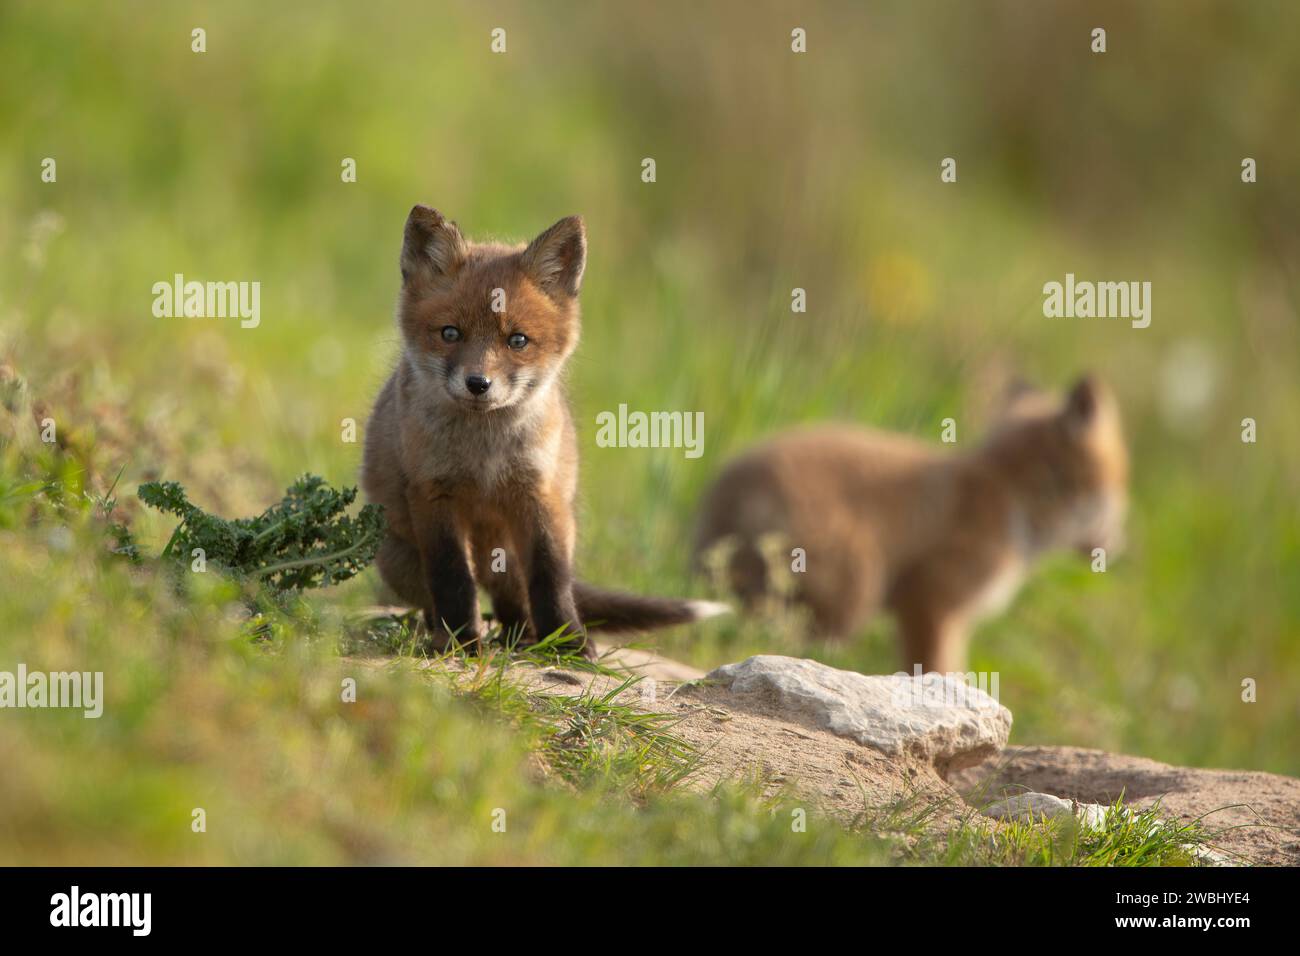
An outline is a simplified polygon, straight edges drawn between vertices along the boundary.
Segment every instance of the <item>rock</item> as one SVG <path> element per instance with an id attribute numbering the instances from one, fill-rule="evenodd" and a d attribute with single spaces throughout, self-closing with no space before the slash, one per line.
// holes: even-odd
<path id="1" fill-rule="evenodd" d="M 1046 793 L 1028 792 L 999 801 L 982 810 L 983 815 L 998 819 L 1034 822 L 1045 818 L 1051 820 L 1066 817 L 1076 817 L 1082 825 L 1095 829 L 1103 826 L 1108 808 L 1099 804 L 1077 804 Z"/>
<path id="2" fill-rule="evenodd" d="M 808 659 L 762 655 L 714 669 L 707 678 L 728 689 L 732 697 L 763 709 L 798 716 L 828 730 L 888 754 L 908 753 L 929 761 L 942 773 L 976 764 L 1006 745 L 1012 719 L 1010 711 L 984 692 L 954 677 L 932 673 L 917 677 L 905 675 L 866 675 L 835 669 Z"/>
<path id="3" fill-rule="evenodd" d="M 1084 803 L 1074 804 L 1076 815 L 1084 825 L 1096 829 L 1104 827 L 1109 807 L 1100 804 Z"/>

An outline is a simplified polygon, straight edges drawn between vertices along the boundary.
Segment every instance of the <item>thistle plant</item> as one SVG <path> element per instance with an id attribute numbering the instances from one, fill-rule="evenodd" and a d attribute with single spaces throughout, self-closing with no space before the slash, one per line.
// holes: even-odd
<path id="1" fill-rule="evenodd" d="M 176 482 L 149 482 L 140 486 L 137 495 L 146 505 L 181 518 L 161 557 L 185 560 L 197 549 L 202 549 L 205 559 L 234 577 L 258 580 L 277 592 L 335 585 L 356 575 L 372 562 L 385 531 L 381 507 L 367 503 L 355 517 L 345 513 L 357 496 L 357 488 L 335 489 L 318 476 L 306 474 L 289 487 L 283 500 L 254 518 L 226 519 L 207 513 L 189 501 L 182 486 Z"/>

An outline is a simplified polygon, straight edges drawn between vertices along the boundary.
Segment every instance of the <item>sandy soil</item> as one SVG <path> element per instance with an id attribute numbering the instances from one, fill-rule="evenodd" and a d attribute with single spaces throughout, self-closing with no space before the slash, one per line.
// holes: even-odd
<path id="1" fill-rule="evenodd" d="M 690 779 L 690 786 L 706 790 L 721 780 L 758 777 L 770 793 L 785 787 L 808 797 L 824 810 L 850 822 L 865 810 L 879 808 L 922 793 L 927 800 L 949 804 L 934 816 L 933 825 L 946 825 L 963 805 L 953 788 L 943 781 L 932 766 L 910 758 L 889 756 L 786 715 L 737 702 L 722 688 L 675 683 L 656 678 L 654 699 L 645 696 L 646 681 L 627 691 L 624 701 L 637 708 L 680 717 L 672 730 L 704 754 L 701 769 Z M 539 692 L 572 695 L 589 689 L 602 694 L 618 684 L 614 678 L 547 668 L 515 671 L 519 679 Z M 651 666 L 642 669 L 664 674 L 662 669 Z"/>
<path id="2" fill-rule="evenodd" d="M 758 777 L 770 793 L 783 788 L 805 796 L 826 811 L 852 824 L 864 812 L 911 798 L 940 805 L 926 826 L 939 832 L 948 829 L 960 817 L 1005 796 L 1032 790 L 1086 803 L 1111 803 L 1122 795 L 1127 804 L 1145 808 L 1158 800 L 1169 816 L 1188 821 L 1199 818 L 1214 835 L 1212 847 L 1238 862 L 1268 865 L 1300 865 L 1300 780 L 1268 773 L 1180 768 L 1143 758 L 1070 747 L 1009 747 L 996 756 L 944 778 L 933 766 L 911 757 L 889 756 L 748 699 L 733 699 L 725 689 L 695 683 L 704 672 L 646 651 L 627 648 L 607 652 L 601 663 L 649 678 L 625 692 L 624 701 L 635 708 L 681 717 L 673 730 L 705 755 L 701 766 L 688 785 L 706 790 L 720 780 Z M 589 690 L 604 694 L 620 682 L 614 677 L 550 668 L 517 667 L 514 678 L 539 693 L 573 695 Z"/>
<path id="3" fill-rule="evenodd" d="M 1214 847 L 1243 862 L 1270 865 L 1300 865 L 1300 780 L 1270 773 L 1180 768 L 1144 758 L 1071 747 L 1008 747 L 998 756 L 954 775 L 953 784 L 966 794 L 976 789 L 981 795 L 971 799 L 988 802 L 1006 795 L 1031 790 L 1088 803 L 1111 803 L 1122 795 L 1126 804 L 1145 807 L 1158 801 L 1169 816 L 1185 821 L 1200 818 L 1207 830 L 1215 834 Z"/>
<path id="4" fill-rule="evenodd" d="M 1138 757 L 1072 747 L 1009 747 L 995 757 L 942 779 L 933 767 L 886 756 L 824 730 L 800 723 L 785 714 L 756 710 L 747 701 L 742 705 L 718 688 L 688 686 L 668 697 L 672 684 L 661 685 L 654 709 L 685 715 L 680 733 L 708 754 L 702 783 L 758 768 L 774 782 L 787 784 L 817 800 L 827 810 L 850 819 L 867 807 L 877 807 L 918 792 L 946 804 L 933 823 L 943 827 L 971 808 L 956 795 L 967 797 L 971 806 L 982 806 L 1008 795 L 1032 790 L 1087 803 L 1109 804 L 1122 796 L 1126 804 L 1144 808 L 1158 801 L 1170 817 L 1186 821 L 1199 819 L 1214 836 L 1213 847 L 1239 862 L 1266 865 L 1300 865 L 1300 779 L 1260 772 L 1181 768 Z M 660 682 L 699 678 L 701 672 L 645 652 L 624 649 L 606 658 Z"/>

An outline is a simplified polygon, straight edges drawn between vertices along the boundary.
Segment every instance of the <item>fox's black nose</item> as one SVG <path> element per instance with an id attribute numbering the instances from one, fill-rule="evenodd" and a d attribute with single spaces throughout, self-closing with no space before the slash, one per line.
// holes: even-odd
<path id="1" fill-rule="evenodd" d="M 491 380 L 483 375 L 471 374 L 466 377 L 465 382 L 467 388 L 473 395 L 481 395 L 487 392 L 491 384 Z"/>

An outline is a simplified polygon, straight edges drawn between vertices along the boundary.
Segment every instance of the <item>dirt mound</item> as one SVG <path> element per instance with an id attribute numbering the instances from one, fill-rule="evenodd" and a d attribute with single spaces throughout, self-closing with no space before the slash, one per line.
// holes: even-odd
<path id="1" fill-rule="evenodd" d="M 1212 845 L 1237 863 L 1269 865 L 1300 865 L 1300 780 L 1270 773 L 1182 768 L 1143 758 L 1072 747 L 1008 747 L 977 765 L 951 771 L 913 753 L 888 754 L 822 727 L 798 709 L 793 711 L 774 698 L 737 697 L 724 686 L 691 683 L 678 688 L 672 682 L 704 676 L 685 665 L 643 652 L 620 650 L 604 659 L 657 681 L 656 700 L 645 708 L 682 715 L 679 732 L 708 755 L 698 783 L 710 785 L 718 779 L 757 771 L 774 785 L 787 785 L 821 803 L 830 812 L 849 817 L 912 795 L 943 803 L 932 824 L 942 827 L 997 800 L 1025 792 L 1049 794 L 1084 804 L 1109 804 L 1122 797 L 1126 805 L 1143 808 L 1158 802 L 1167 816 L 1186 822 L 1198 819 L 1213 836 Z M 540 690 L 553 681 L 591 681 L 591 675 L 548 676 L 539 671 Z"/>
<path id="2" fill-rule="evenodd" d="M 1197 819 L 1214 835 L 1213 845 L 1243 862 L 1270 865 L 1295 865 L 1300 863 L 1300 780 L 1262 772 L 1212 770 L 1177 767 L 1144 758 L 1073 747 L 1010 747 L 982 764 L 954 774 L 951 783 L 971 800 L 987 802 L 1017 793 L 1037 792 L 1086 803 L 1108 804 L 1122 797 L 1126 804 L 1144 808 L 1158 802 L 1167 815 L 1185 822 Z"/>
<path id="3" fill-rule="evenodd" d="M 850 822 L 866 810 L 917 797 L 942 805 L 930 825 L 945 828 L 965 807 L 955 790 L 942 779 L 932 763 L 909 754 L 890 755 L 819 727 L 809 721 L 748 700 L 741 707 L 726 688 L 702 683 L 677 683 L 690 667 L 638 652 L 620 651 L 601 660 L 606 666 L 619 665 L 654 681 L 653 690 L 646 680 L 624 692 L 619 700 L 631 706 L 680 718 L 672 730 L 704 755 L 700 769 L 688 779 L 688 786 L 707 791 L 720 781 L 756 778 L 769 793 L 785 788 L 806 796 L 824 810 Z M 620 683 L 616 678 L 554 668 L 513 668 L 513 677 L 536 692 L 571 695 L 583 692 L 606 694 Z"/>
<path id="4" fill-rule="evenodd" d="M 1163 815 L 1185 822 L 1200 820 L 1212 837 L 1206 859 L 1241 864 L 1300 865 L 1300 780 L 1268 773 L 1180 768 L 1143 758 L 1070 747 L 1007 747 L 960 770 L 962 751 L 981 759 L 998 724 L 976 711 L 941 717 L 945 750 L 934 749 L 935 717 L 920 702 L 895 710 L 897 702 L 858 687 L 860 681 L 884 680 L 840 672 L 850 683 L 827 682 L 824 665 L 787 658 L 758 657 L 708 674 L 650 652 L 601 646 L 603 665 L 648 679 L 626 688 L 617 699 L 633 709 L 676 716 L 673 731 L 704 756 L 687 785 L 706 791 L 721 780 L 758 779 L 766 790 L 798 793 L 847 823 L 860 822 L 864 814 L 906 801 L 934 808 L 924 827 L 939 834 L 995 802 L 1021 794 L 1062 798 L 1078 805 L 1123 803 L 1141 809 L 1159 802 Z M 510 678 L 536 694 L 608 694 L 624 682 L 619 677 L 552 667 L 512 666 Z M 861 741 L 866 721 L 878 732 L 897 733 L 904 746 L 886 748 Z M 758 693 L 727 678 L 738 673 L 763 679 Z M 832 707 L 838 694 L 849 710 Z M 811 682 L 804 665 L 814 666 Z"/>

